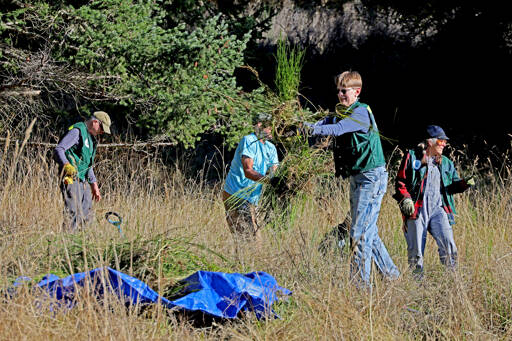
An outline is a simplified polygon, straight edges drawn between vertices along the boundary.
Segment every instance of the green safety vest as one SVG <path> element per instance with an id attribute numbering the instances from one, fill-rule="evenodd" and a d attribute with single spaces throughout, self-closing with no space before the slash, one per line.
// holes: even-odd
<path id="1" fill-rule="evenodd" d="M 77 170 L 77 176 L 80 180 L 85 181 L 85 177 L 88 171 L 92 166 L 96 151 L 96 142 L 87 130 L 87 125 L 83 122 L 79 122 L 69 127 L 69 131 L 75 128 L 79 129 L 80 133 L 81 143 L 76 144 L 67 150 L 65 154 L 68 160 Z"/>
<path id="2" fill-rule="evenodd" d="M 441 160 L 441 165 L 437 164 L 441 178 L 441 191 L 443 202 L 443 206 L 448 214 L 448 218 L 451 224 L 454 224 L 453 214 L 456 214 L 455 201 L 452 193 L 451 193 L 446 189 L 456 181 L 461 181 L 452 161 L 446 156 L 442 155 Z M 424 182 L 427 177 L 427 167 L 423 165 L 418 169 L 416 171 L 412 166 L 416 160 L 421 161 L 423 155 L 414 151 L 416 150 L 409 150 L 410 160 L 409 165 L 412 165 L 406 169 L 406 176 L 411 179 L 410 181 L 411 187 L 410 192 L 412 199 L 416 202 L 419 200 L 423 201 L 423 194 Z"/>
<path id="3" fill-rule="evenodd" d="M 362 106 L 367 109 L 371 124 L 367 133 L 357 132 L 347 133 L 339 136 L 335 139 L 334 152 L 336 175 L 340 175 L 344 178 L 364 172 L 386 164 L 377 125 L 372 112 L 369 106 L 360 102 L 356 102 L 350 107 L 350 111 Z"/>

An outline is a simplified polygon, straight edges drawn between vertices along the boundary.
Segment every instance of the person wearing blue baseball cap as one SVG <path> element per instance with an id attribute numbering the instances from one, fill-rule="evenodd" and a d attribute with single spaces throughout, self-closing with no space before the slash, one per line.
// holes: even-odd
<path id="1" fill-rule="evenodd" d="M 475 185 L 474 178 L 461 179 L 452 161 L 442 154 L 449 139 L 443 129 L 436 125 L 429 125 L 426 129 L 426 141 L 419 144 L 417 148 L 409 150 L 404 156 L 395 181 L 396 192 L 393 196 L 398 203 L 404 220 L 403 229 L 408 248 L 408 262 L 417 278 L 423 278 L 424 261 L 423 257 L 428 231 L 436 241 L 441 262 L 449 268 L 454 268 L 457 263 L 457 250 L 454 239 L 452 226 L 454 222 L 455 207 L 453 195 L 462 192 Z"/>

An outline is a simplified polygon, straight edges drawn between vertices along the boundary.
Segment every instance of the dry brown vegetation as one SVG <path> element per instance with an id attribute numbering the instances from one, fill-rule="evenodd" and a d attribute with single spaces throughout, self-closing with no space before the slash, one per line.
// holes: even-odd
<path id="1" fill-rule="evenodd" d="M 236 247 L 226 225 L 220 195 L 221 184 L 206 183 L 202 178 L 188 179 L 180 171 L 181 167 L 168 167 L 151 158 L 142 158 L 140 153 L 102 150 L 96 170 L 104 199 L 95 205 L 96 221 L 87 229 L 75 235 L 62 232 L 62 205 L 55 166 L 50 159 L 50 149 L 29 147 L 14 161 L 13 145 L 7 150 L 2 147 L 0 176 L 3 200 L 0 204 L 0 284 L 2 289 L 8 288 L 16 277 L 23 275 L 37 279 L 49 272 L 64 275 L 105 265 L 120 269 L 149 282 L 154 289 L 162 293 L 176 280 L 200 269 L 233 272 L 265 271 L 277 278 L 279 284 L 293 291 L 289 300 L 275 306 L 282 319 L 258 321 L 252 316 L 207 327 L 193 326 L 190 321 L 156 306 L 143 311 L 135 307 L 127 308 L 111 296 L 98 303 L 84 288 L 72 311 L 47 314 L 27 287 L 11 299 L 3 298 L 0 304 L 0 339 L 228 339 L 241 340 L 462 339 L 512 339 L 512 237 L 509 230 L 512 222 L 511 192 L 507 167 L 478 172 L 476 189 L 457 196 L 458 213 L 455 236 L 460 255 L 460 265 L 456 272 L 448 272 L 440 265 L 434 241 L 429 237 L 427 243 L 425 280 L 418 284 L 407 271 L 406 246 L 401 230 L 401 218 L 390 187 L 384 199 L 379 222 L 380 234 L 402 274 L 397 281 L 389 282 L 375 276 L 373 294 L 356 290 L 349 280 L 349 261 L 334 248 L 327 254 L 320 253 L 318 247 L 325 233 L 344 218 L 349 209 L 347 182 L 333 180 L 318 184 L 315 193 L 291 200 L 291 209 L 265 225 L 263 246 L 258 251 L 249 245 Z M 124 240 L 115 228 L 103 219 L 103 214 L 111 209 L 123 215 Z M 390 166 L 392 182 L 394 164 Z"/>

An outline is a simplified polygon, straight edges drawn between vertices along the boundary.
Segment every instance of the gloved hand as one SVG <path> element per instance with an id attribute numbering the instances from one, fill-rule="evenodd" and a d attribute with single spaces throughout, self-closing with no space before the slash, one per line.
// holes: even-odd
<path id="1" fill-rule="evenodd" d="M 415 209 L 413 200 L 410 198 L 405 198 L 400 204 L 400 209 L 403 214 L 407 217 L 411 216 L 414 213 Z"/>
<path id="2" fill-rule="evenodd" d="M 290 191 L 290 189 L 287 183 L 287 179 L 285 177 L 279 176 L 275 176 L 267 180 L 268 185 L 272 187 L 272 192 L 273 192 L 278 195 L 281 195 L 289 191 Z"/>
<path id="3" fill-rule="evenodd" d="M 467 185 L 471 187 L 475 186 L 475 181 L 473 176 L 471 176 L 467 178 L 466 177 L 465 181 Z"/>
<path id="4" fill-rule="evenodd" d="M 64 165 L 63 170 L 64 170 L 64 174 L 69 177 L 74 177 L 77 173 L 77 171 L 75 167 L 69 163 L 68 163 Z"/>
<path id="5" fill-rule="evenodd" d="M 73 182 L 73 178 L 70 176 L 65 176 L 63 179 L 64 184 L 67 185 L 72 184 Z"/>
<path id="6" fill-rule="evenodd" d="M 300 135 L 305 136 L 311 136 L 313 132 L 314 128 L 313 129 L 313 124 L 309 122 L 303 122 L 299 130 Z"/>
<path id="7" fill-rule="evenodd" d="M 282 137 L 290 137 L 297 136 L 299 128 L 298 127 L 294 125 L 291 125 L 287 127 L 286 128 L 281 134 Z"/>
<path id="8" fill-rule="evenodd" d="M 280 178 L 273 176 L 275 177 L 270 178 L 269 183 L 269 185 L 273 187 L 277 187 L 279 185 L 280 179 Z"/>

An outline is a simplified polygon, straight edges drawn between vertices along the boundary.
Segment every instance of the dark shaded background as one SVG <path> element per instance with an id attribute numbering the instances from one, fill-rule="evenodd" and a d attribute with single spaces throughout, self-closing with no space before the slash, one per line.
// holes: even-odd
<path id="1" fill-rule="evenodd" d="M 308 101 L 318 108 L 333 110 L 338 101 L 334 78 L 338 74 L 349 69 L 359 71 L 364 79 L 361 101 L 370 105 L 375 115 L 381 134 L 385 137 L 383 147 L 388 158 L 395 148 L 411 148 L 426 137 L 426 126 L 430 124 L 440 125 L 451 139 L 446 153 L 456 150 L 464 152 L 466 161 L 477 159 L 491 160 L 493 164 L 501 164 L 511 146 L 512 132 L 508 117 L 512 111 L 509 106 L 511 73 L 512 29 L 511 13 L 505 4 L 475 3 L 456 0 L 428 1 L 364 0 L 363 4 L 369 21 L 376 16 L 374 11 L 391 9 L 400 13 L 408 20 L 402 24 L 412 37 L 433 26 L 437 33 L 425 38 L 418 44 L 412 44 L 410 39 L 393 36 L 384 30 L 373 30 L 365 41 L 354 47 L 342 32 L 319 54 L 317 47 L 303 43 L 298 46 L 306 49 L 306 58 L 302 73 L 300 93 L 308 99 L 301 104 L 313 108 Z M 276 46 L 266 44 L 249 53 L 247 62 L 258 70 L 260 78 L 265 84 L 272 85 L 274 81 Z M 207 159 L 211 160 L 217 158 L 212 145 L 223 142 L 210 137 L 205 139 L 196 151 L 194 159 L 199 166 Z M 247 87 L 257 87 L 257 82 L 241 70 L 238 79 Z M 224 168 L 228 165 L 235 151 L 224 150 Z M 343 1 L 331 1 L 332 11 L 339 11 Z M 310 9 L 319 5 L 313 1 L 303 6 Z M 222 162 L 217 160 L 218 169 L 222 168 Z"/>
<path id="2" fill-rule="evenodd" d="M 462 149 L 468 162 L 477 157 L 500 164 L 511 145 L 512 131 L 508 117 L 512 111 L 509 107 L 512 46 L 512 12 L 508 10 L 507 2 L 498 3 L 457 0 L 361 0 L 360 13 L 372 28 L 366 39 L 354 46 L 341 27 L 334 28 L 333 38 L 322 51 L 307 43 L 314 40 L 306 36 L 303 42 L 292 41 L 293 28 L 288 32 L 290 41 L 307 50 L 302 75 L 300 92 L 307 100 L 301 101 L 304 106 L 333 110 L 338 100 L 334 77 L 345 70 L 358 70 L 364 79 L 361 101 L 371 106 L 384 139 L 383 145 L 387 158 L 396 147 L 403 149 L 413 147 L 426 137 L 425 127 L 430 124 L 441 125 L 451 139 L 446 153 Z M 199 168 L 208 160 L 212 161 L 211 175 L 218 178 L 221 170 L 226 170 L 235 151 L 224 149 L 221 137 L 208 135 L 204 137 L 189 160 Z M 249 45 L 245 62 L 257 70 L 261 81 L 270 86 L 274 83 L 276 45 L 266 44 L 256 45 L 253 40 Z M 345 0 L 311 1 L 292 0 L 298 8 L 313 11 L 320 6 L 342 13 Z M 380 13 L 399 14 L 402 36 L 393 36 L 392 31 L 374 24 Z M 237 78 L 246 89 L 258 87 L 258 82 L 245 70 L 237 70 Z M 229 9 L 233 2 L 224 1 L 224 9 Z M 223 160 L 219 159 L 218 149 L 223 149 Z M 413 43 L 415 37 L 421 37 L 419 42 Z M 436 34 L 425 35 L 429 30 Z"/>
<path id="3" fill-rule="evenodd" d="M 403 1 L 363 1 L 368 12 L 379 7 L 394 8 L 410 20 L 406 23 L 411 35 L 426 27 L 419 27 L 417 22 L 429 14 L 438 33 L 414 46 L 409 42 L 389 35 L 385 32 L 376 30 L 359 46 L 353 47 L 341 38 L 336 41 L 332 41 L 324 53 L 315 53 L 315 47 L 306 45 L 307 55 L 302 75 L 302 92 L 313 104 L 332 111 L 337 101 L 334 79 L 336 74 L 349 69 L 360 71 L 363 78 L 363 89 L 360 100 L 371 106 L 383 135 L 395 140 L 394 144 L 385 143 L 384 148 L 388 150 L 396 145 L 405 146 L 415 144 L 425 137 L 425 127 L 429 124 L 437 124 L 444 128 L 451 140 L 452 145 L 462 148 L 464 144 L 469 144 L 468 152 L 485 155 L 490 145 L 505 151 L 510 145 L 509 105 L 511 72 L 510 64 L 511 60 L 510 31 L 511 16 L 504 4 L 478 3 L 455 1 Z M 259 59 L 269 63 L 276 61 L 268 56 L 273 47 L 265 46 L 260 52 L 268 55 Z M 272 84 L 271 75 L 267 72 L 263 76 L 268 84 Z M 273 70 L 272 65 L 259 65 L 260 70 Z"/>
<path id="4" fill-rule="evenodd" d="M 425 138 L 425 127 L 429 124 L 441 125 L 451 138 L 451 145 L 456 149 L 465 148 L 466 154 L 484 159 L 490 156 L 498 160 L 510 146 L 512 129 L 508 123 L 512 44 L 512 12 L 508 8 L 508 2 L 483 2 L 459 0 L 289 0 L 295 8 L 312 13 L 319 10 L 328 10 L 343 16 L 347 3 L 356 4 L 356 18 L 366 20 L 370 34 L 363 34 L 356 44 L 348 38 L 343 25 L 331 25 L 329 34 L 325 31 L 318 32 L 316 27 L 289 27 L 284 31 L 291 39 L 296 29 L 306 32 L 298 46 L 307 49 L 300 91 L 309 101 L 303 100 L 303 106 L 310 106 L 308 101 L 319 108 L 333 110 L 337 101 L 334 77 L 341 72 L 350 69 L 359 71 L 363 77 L 363 89 L 361 101 L 370 105 L 374 112 L 382 135 L 386 137 L 383 147 L 388 154 L 396 147 L 408 148 Z M 229 24 L 230 31 L 240 37 L 250 31 L 252 35 L 246 50 L 246 64 L 258 71 L 261 81 L 270 86 L 274 84 L 276 46 L 260 43 L 266 32 L 274 27 L 286 27 L 287 23 L 273 22 L 273 17 L 286 3 L 279 0 L 222 0 L 203 2 L 191 0 L 162 1 L 161 6 L 169 13 L 163 25 L 168 28 L 184 21 L 191 25 L 221 12 Z M 57 89 L 55 93 L 48 91 L 52 98 L 42 98 L 38 109 L 27 100 L 25 116 L 13 116 L 19 127 L 27 127 L 23 119 L 44 113 L 44 124 L 38 123 L 41 139 L 53 142 L 86 110 L 85 106 L 100 108 L 112 114 L 114 136 L 122 141 L 135 139 L 144 140 L 151 138 L 149 133 L 135 124 L 137 116 L 127 117 L 127 107 L 116 103 L 72 97 Z M 159 151 L 170 163 L 180 158 L 186 159 L 194 173 L 203 168 L 206 161 L 218 158 L 219 151 L 224 152 L 223 160 L 214 163 L 216 174 L 223 173 L 235 150 L 228 150 L 221 136 L 206 133 L 193 151 L 182 146 L 163 148 Z M 37 53 L 46 42 L 33 34 L 19 33 L 15 46 L 30 53 Z M 259 85 L 251 72 L 241 68 L 235 72 L 241 85 L 248 90 Z M 310 44 L 309 32 L 329 36 L 330 40 L 324 50 Z M 24 8 L 24 2 L 0 0 L 0 12 Z M 62 0 L 53 3 L 56 7 L 77 2 Z M 246 15 L 246 9 L 253 6 L 258 8 L 251 17 Z M 399 26 L 400 36 L 394 32 L 392 25 Z M 49 130 L 56 133 L 48 137 L 43 134 Z M 10 103 L 16 113 L 17 103 Z M 12 31 L 2 31 L 5 36 Z M 24 86 L 24 77 L 19 83 Z"/>

